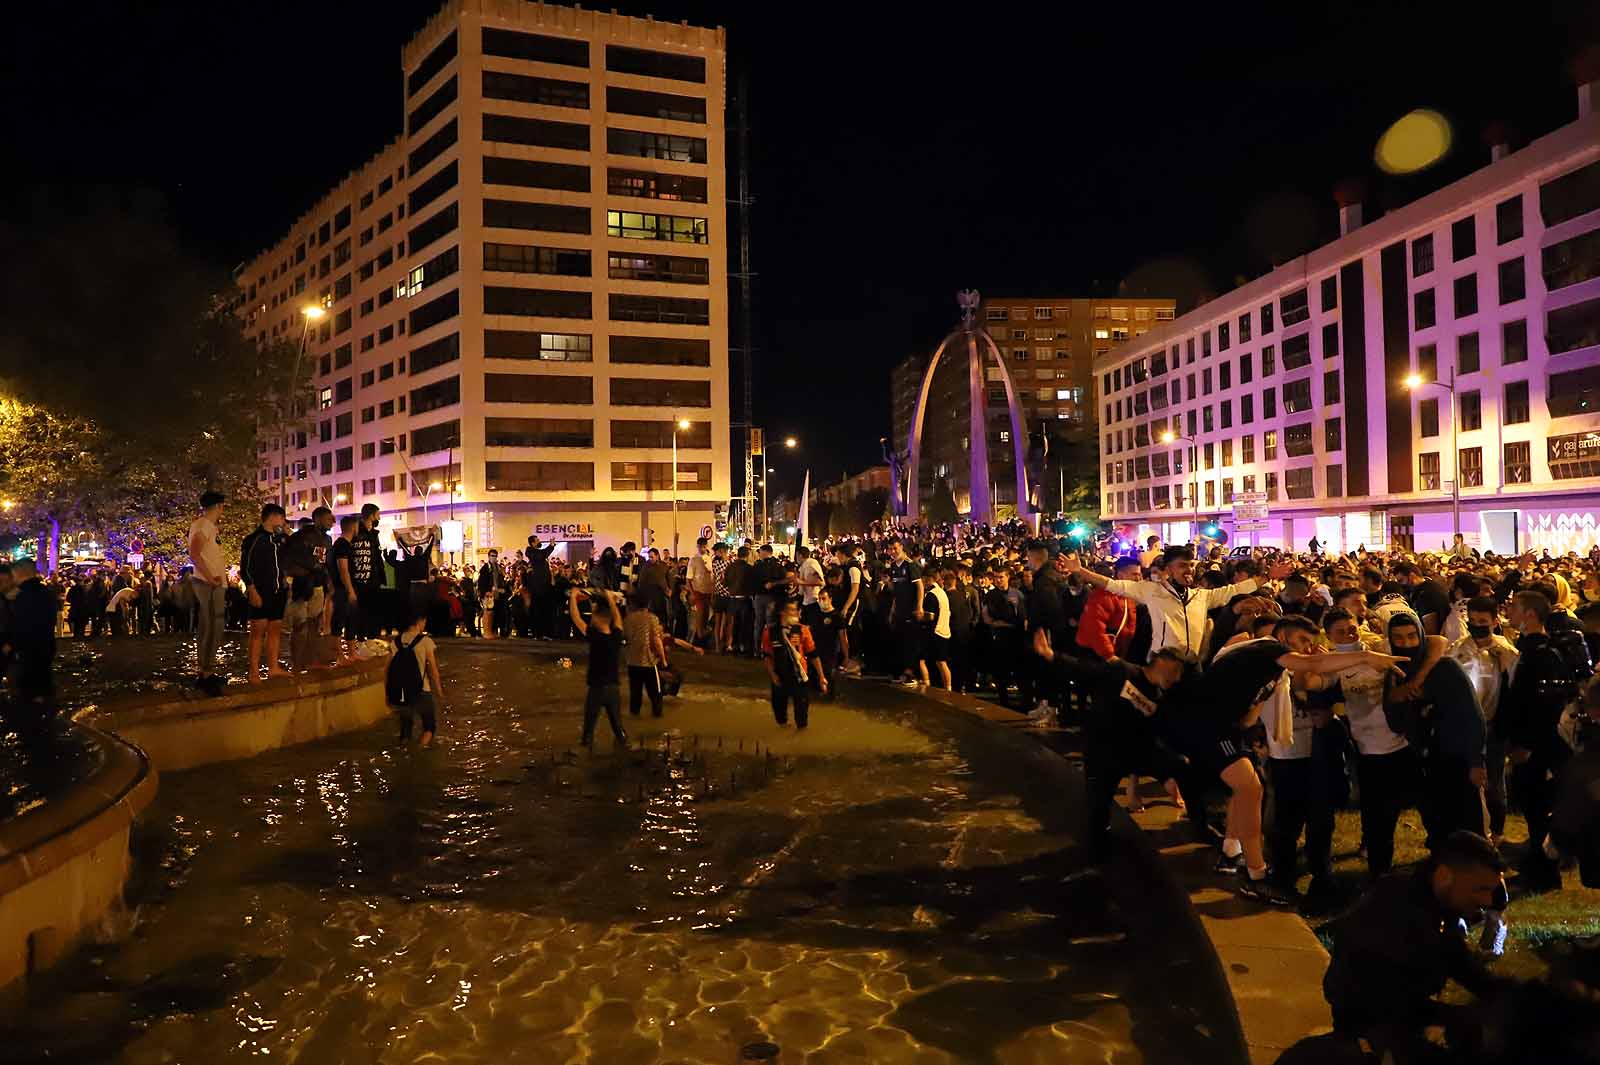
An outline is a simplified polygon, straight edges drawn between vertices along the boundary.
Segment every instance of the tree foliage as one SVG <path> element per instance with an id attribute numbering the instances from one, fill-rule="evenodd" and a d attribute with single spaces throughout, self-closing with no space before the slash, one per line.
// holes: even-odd
<path id="1" fill-rule="evenodd" d="M 258 426 L 274 426 L 288 395 L 308 392 L 309 359 L 292 381 L 296 347 L 283 342 L 261 348 L 243 333 L 230 277 L 188 257 L 158 214 L 139 202 L 92 198 L 86 202 L 41 205 L 27 228 L 0 224 L 0 240 L 31 268 L 14 274 L 0 290 L 0 490 L 15 503 L 7 516 L 20 536 L 58 522 L 64 531 L 91 530 L 115 549 L 139 548 L 158 557 L 178 557 L 200 493 L 211 487 L 230 497 L 223 540 L 233 542 L 255 524 Z"/>

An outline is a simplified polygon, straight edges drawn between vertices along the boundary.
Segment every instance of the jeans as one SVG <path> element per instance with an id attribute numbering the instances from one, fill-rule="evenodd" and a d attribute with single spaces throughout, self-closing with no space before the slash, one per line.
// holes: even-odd
<path id="1" fill-rule="evenodd" d="M 423 733 L 431 734 L 436 732 L 436 718 L 434 697 L 431 692 L 423 692 L 415 704 L 408 706 L 391 708 L 398 714 L 400 721 L 400 729 L 399 736 L 401 740 L 408 740 L 412 734 L 413 718 L 420 718 Z"/>
<path id="2" fill-rule="evenodd" d="M 1269 852 L 1279 884 L 1293 885 L 1298 871 L 1298 843 L 1301 831 L 1305 831 L 1307 864 L 1314 878 L 1325 878 L 1331 876 L 1331 849 L 1334 824 L 1334 810 L 1328 796 L 1326 786 L 1318 781 L 1318 774 L 1326 775 L 1328 768 L 1313 757 L 1296 759 L 1269 759 L 1268 770 L 1273 794 Z"/>
<path id="3" fill-rule="evenodd" d="M 605 712 L 617 743 L 622 745 L 626 740 L 626 734 L 622 727 L 620 717 L 620 685 L 614 683 L 588 686 L 584 709 L 582 744 L 586 746 L 593 743 L 595 726 L 601 710 Z"/>
<path id="4" fill-rule="evenodd" d="M 771 595 L 758 595 L 752 597 L 754 618 L 751 628 L 752 638 L 751 647 L 753 654 L 761 647 L 761 632 L 767 623 L 774 599 Z"/>
<path id="5" fill-rule="evenodd" d="M 1360 789 L 1360 817 L 1369 873 L 1373 879 L 1392 871 L 1395 829 L 1408 794 L 1415 785 L 1419 774 L 1416 753 L 1408 747 L 1383 755 L 1360 755 L 1358 761 L 1358 777 Z"/>
<path id="6" fill-rule="evenodd" d="M 648 694 L 651 704 L 653 717 L 663 717 L 662 700 L 662 693 L 656 668 L 652 666 L 642 666 L 628 665 L 629 693 L 629 711 L 634 716 L 639 716 L 641 712 L 643 695 Z"/>
<path id="7" fill-rule="evenodd" d="M 216 672 L 216 660 L 225 627 L 226 587 L 204 581 L 191 575 L 190 582 L 195 596 L 198 619 L 198 670 L 201 677 L 213 676 Z"/>

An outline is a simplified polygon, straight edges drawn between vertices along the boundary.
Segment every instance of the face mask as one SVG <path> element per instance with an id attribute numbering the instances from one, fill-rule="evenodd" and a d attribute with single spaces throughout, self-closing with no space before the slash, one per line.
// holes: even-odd
<path id="1" fill-rule="evenodd" d="M 1348 643 L 1333 645 L 1336 652 L 1343 653 L 1357 652 L 1363 650 L 1363 645 L 1358 641 Z"/>
<path id="2" fill-rule="evenodd" d="M 1476 639 L 1482 639 L 1488 637 L 1492 631 L 1492 626 L 1484 625 L 1469 624 L 1467 627 L 1469 634 Z"/>

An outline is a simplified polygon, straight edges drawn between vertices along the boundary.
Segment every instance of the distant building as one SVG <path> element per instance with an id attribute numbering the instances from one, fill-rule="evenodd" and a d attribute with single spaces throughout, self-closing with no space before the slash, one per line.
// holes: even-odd
<path id="1" fill-rule="evenodd" d="M 888 465 L 878 465 L 830 485 L 812 488 L 809 497 L 811 504 L 835 504 L 847 503 L 864 494 L 877 490 L 887 492 L 890 487 L 890 471 Z"/>
<path id="2" fill-rule="evenodd" d="M 534 533 L 576 558 L 627 540 L 671 546 L 675 493 L 681 542 L 691 542 L 730 495 L 724 103 L 725 37 L 721 30 L 543 3 L 449 0 L 401 52 L 401 136 L 327 193 L 271 247 L 237 270 L 246 330 L 259 340 L 306 344 L 318 400 L 309 431 L 260 441 L 259 487 L 271 494 L 284 482 L 291 518 L 323 502 L 342 512 L 370 501 L 384 508 L 386 526 L 438 521 L 448 507 L 464 524 L 467 561 L 488 547 L 514 548 Z M 305 306 L 325 307 L 326 316 L 303 334 Z"/>
<path id="3" fill-rule="evenodd" d="M 1097 359 L 1103 517 L 1182 542 L 1192 534 L 1192 520 L 1217 521 L 1239 541 L 1303 547 L 1314 536 L 1330 550 L 1373 548 L 1440 549 L 1453 539 L 1452 482 L 1459 482 L 1461 528 L 1471 544 L 1497 552 L 1589 550 L 1600 538 L 1600 112 L 1600 82 L 1580 87 L 1578 119 L 1512 154 L 1498 146 L 1483 169 L 1363 226 L 1359 206 L 1344 208 L 1342 237 Z M 1269 512 L 1263 530 L 1236 530 L 1231 507 L 1243 492 L 1263 493 Z"/>
<path id="4" fill-rule="evenodd" d="M 1094 358 L 1112 353 L 1175 316 L 1175 300 L 1165 298 L 984 297 L 978 316 L 1002 353 L 1022 407 L 1025 432 L 1035 432 L 1046 422 L 1056 438 L 1079 433 L 1093 440 L 1098 415 L 1091 399 Z M 958 510 L 966 511 L 969 486 L 970 417 L 966 351 L 948 353 L 935 373 L 928 403 L 919 483 L 924 506 L 940 477 L 948 479 Z M 1010 424 L 998 370 L 986 368 L 992 498 L 999 504 L 1015 505 L 1015 481 Z M 897 447 L 904 451 L 930 352 L 913 354 L 894 369 L 891 380 L 893 422 Z"/>

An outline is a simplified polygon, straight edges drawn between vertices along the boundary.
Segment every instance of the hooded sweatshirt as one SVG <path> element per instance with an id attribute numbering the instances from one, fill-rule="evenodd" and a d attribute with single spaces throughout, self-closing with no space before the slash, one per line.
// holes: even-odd
<path id="1" fill-rule="evenodd" d="M 1413 737 L 1427 737 L 1426 747 L 1433 758 L 1463 763 L 1472 768 L 1485 766 L 1486 723 L 1471 681 L 1459 664 L 1448 656 L 1437 661 L 1424 682 L 1421 698 L 1410 709 L 1416 714 L 1403 731 Z M 1425 644 L 1405 649 L 1394 647 L 1393 632 L 1397 626 L 1410 625 L 1421 631 L 1419 619 L 1413 614 L 1395 610 L 1388 619 L 1388 631 L 1391 653 L 1407 658 L 1401 667 L 1408 679 L 1419 671 L 1427 654 Z M 1396 725 L 1395 715 L 1391 714 L 1391 722 Z"/>

